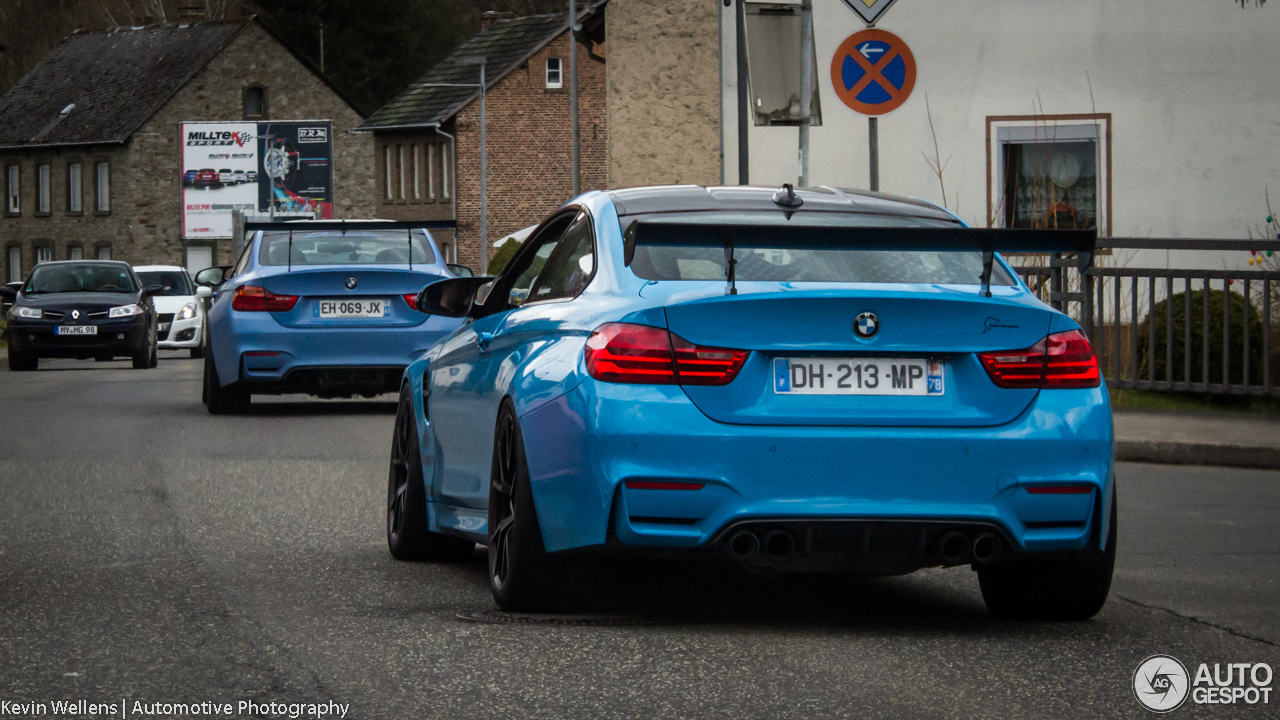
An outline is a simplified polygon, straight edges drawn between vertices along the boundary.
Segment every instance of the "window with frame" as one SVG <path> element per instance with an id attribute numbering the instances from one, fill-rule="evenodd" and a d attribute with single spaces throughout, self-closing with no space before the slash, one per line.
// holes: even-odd
<path id="1" fill-rule="evenodd" d="M 13 215 L 20 215 L 20 165 L 16 164 L 9 164 L 6 169 L 6 214 Z"/>
<path id="2" fill-rule="evenodd" d="M 80 260 L 84 259 L 83 246 L 77 245 L 70 245 L 67 249 L 67 254 L 68 260 Z"/>
<path id="3" fill-rule="evenodd" d="M 51 262 L 53 261 L 53 248 L 49 246 L 39 246 L 35 248 L 36 262 L 37 264 Z"/>
<path id="4" fill-rule="evenodd" d="M 67 163 L 67 212 L 72 213 L 81 213 L 83 200 L 82 163 L 78 161 L 72 161 Z"/>
<path id="5" fill-rule="evenodd" d="M 996 116 L 988 118 L 988 142 L 989 214 L 993 226 L 1028 229 L 1097 229 L 1103 235 L 1110 234 L 1110 148 L 1110 114 L 1102 113 L 1083 115 L 1029 116 Z"/>
<path id="6" fill-rule="evenodd" d="M 420 167 L 418 144 L 411 144 L 409 148 L 412 170 L 412 189 L 414 201 L 421 201 Z"/>
<path id="7" fill-rule="evenodd" d="M 390 145 L 386 145 L 383 149 L 384 181 L 385 192 L 383 198 L 389 202 L 392 198 L 392 149 Z"/>
<path id="8" fill-rule="evenodd" d="M 258 86 L 250 86 L 245 88 L 243 99 L 243 112 L 245 120 L 265 119 L 267 114 L 266 107 L 266 93 L 265 88 Z"/>
<path id="9" fill-rule="evenodd" d="M 406 174 L 405 149 L 403 145 L 397 145 L 397 159 L 398 181 L 398 199 L 402 201 L 406 199 Z"/>
<path id="10" fill-rule="evenodd" d="M 427 175 L 427 196 L 429 200 L 435 200 L 436 196 L 435 182 L 436 176 L 435 172 L 436 152 L 435 153 L 436 143 L 430 143 L 425 146 L 426 153 Z"/>
<path id="11" fill-rule="evenodd" d="M 591 225 L 586 212 L 577 215 L 563 233 L 548 233 L 546 240 L 540 243 L 527 265 L 518 274 L 510 288 L 508 304 L 513 307 L 525 304 L 576 297 L 584 290 L 594 274 L 595 262 Z"/>
<path id="12" fill-rule="evenodd" d="M 110 193 L 110 161 L 97 161 L 95 165 L 95 212 L 104 214 L 109 213 L 111 208 Z"/>
<path id="13" fill-rule="evenodd" d="M 98 260 L 112 260 L 112 249 L 110 245 L 99 245 L 96 250 L 96 255 Z"/>
<path id="14" fill-rule="evenodd" d="M 10 245 L 7 251 L 8 273 L 8 282 L 19 282 L 23 280 L 22 269 L 22 256 L 21 247 L 17 245 Z"/>
<path id="15" fill-rule="evenodd" d="M 546 87 L 549 89 L 559 89 L 563 87 L 563 64 L 561 58 L 553 58 L 547 58 L 546 67 Z"/>
<path id="16" fill-rule="evenodd" d="M 51 164 L 47 162 L 42 162 L 36 164 L 37 174 L 37 196 L 36 213 L 43 215 L 47 215 L 51 213 L 51 181 L 52 171 Z"/>
<path id="17" fill-rule="evenodd" d="M 450 196 L 450 181 L 451 171 L 450 162 L 452 154 L 450 144 L 444 142 L 441 146 L 441 197 L 447 200 Z"/>

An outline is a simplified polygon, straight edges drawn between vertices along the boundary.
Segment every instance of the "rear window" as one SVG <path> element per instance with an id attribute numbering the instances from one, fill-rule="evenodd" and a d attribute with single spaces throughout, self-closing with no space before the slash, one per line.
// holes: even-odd
<path id="1" fill-rule="evenodd" d="M 435 257 L 421 230 L 414 231 L 398 230 L 351 230 L 344 233 L 340 231 L 294 231 L 291 240 L 288 232 L 266 232 L 259 253 L 259 265 L 274 266 L 408 264 L 433 264 Z"/>
<path id="2" fill-rule="evenodd" d="M 785 249 L 781 248 L 752 248 L 734 250 L 736 281 L 850 283 L 966 284 L 979 284 L 982 270 L 981 253 L 972 252 Z M 723 248 L 680 246 L 637 246 L 631 268 L 636 275 L 647 280 L 672 281 L 726 280 L 726 260 Z M 1014 285 L 1013 280 L 998 263 L 993 268 L 991 285 Z"/>
<path id="3" fill-rule="evenodd" d="M 154 285 L 162 285 L 164 289 L 155 295 L 161 296 L 190 296 L 196 294 L 185 271 L 147 271 L 136 273 L 144 288 Z"/>

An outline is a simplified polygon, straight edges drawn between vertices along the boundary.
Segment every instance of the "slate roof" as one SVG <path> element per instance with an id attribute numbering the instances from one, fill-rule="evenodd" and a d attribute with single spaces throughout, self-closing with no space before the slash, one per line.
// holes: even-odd
<path id="1" fill-rule="evenodd" d="M 461 59 L 471 57 L 486 57 L 486 87 L 491 88 L 530 56 L 568 29 L 566 13 L 528 16 L 499 21 L 474 36 L 392 100 L 372 114 L 357 130 L 367 131 L 397 127 L 439 124 L 450 118 L 480 94 L 477 87 L 432 87 L 435 83 L 479 85 L 479 66 L 461 64 Z"/>
<path id="2" fill-rule="evenodd" d="M 163 25 L 74 33 L 49 53 L 0 99 L 0 147 L 33 147 L 84 144 L 123 143 L 226 46 L 252 20 Z M 75 107 L 63 116 L 62 111 L 73 103 Z"/>

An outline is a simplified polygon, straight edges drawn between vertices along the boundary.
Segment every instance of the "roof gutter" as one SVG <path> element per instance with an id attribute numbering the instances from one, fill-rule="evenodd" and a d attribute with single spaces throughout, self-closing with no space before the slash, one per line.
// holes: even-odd
<path id="1" fill-rule="evenodd" d="M 34 149 L 64 147 L 83 147 L 101 145 L 123 145 L 128 141 L 128 137 L 127 139 L 73 142 L 32 143 L 0 145 L 0 150 L 23 149 Z"/>
<path id="2" fill-rule="evenodd" d="M 416 123 L 386 126 L 377 126 L 366 128 L 363 125 L 352 129 L 350 132 L 357 133 L 367 133 L 385 130 L 421 129 L 432 128 L 436 128 L 437 130 L 441 127 L 438 121 L 433 123 Z"/>

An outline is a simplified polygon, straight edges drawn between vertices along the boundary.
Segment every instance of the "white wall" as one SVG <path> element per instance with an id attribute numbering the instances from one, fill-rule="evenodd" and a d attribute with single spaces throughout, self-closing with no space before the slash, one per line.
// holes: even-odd
<path id="1" fill-rule="evenodd" d="M 1113 236 L 1244 238 L 1265 220 L 1264 188 L 1271 187 L 1280 210 L 1280 2 L 1244 8 L 1229 0 L 898 0 L 877 26 L 903 37 L 915 55 L 919 72 L 913 95 L 900 109 L 879 119 L 881 191 L 943 202 L 938 182 L 921 152 L 934 153 L 924 101 L 927 92 L 946 170 L 947 205 L 972 225 L 987 225 L 986 116 L 1101 112 L 1113 114 Z M 811 129 L 811 184 L 864 188 L 868 186 L 867 119 L 844 107 L 832 89 L 829 63 L 838 44 L 865 25 L 839 0 L 814 0 L 814 21 L 824 125 Z M 750 127 L 751 183 L 771 185 L 796 181 L 796 129 Z M 726 181 L 737 181 L 734 8 L 721 7 Z M 1245 268 L 1248 256 L 1145 253 L 1128 264 Z"/>

